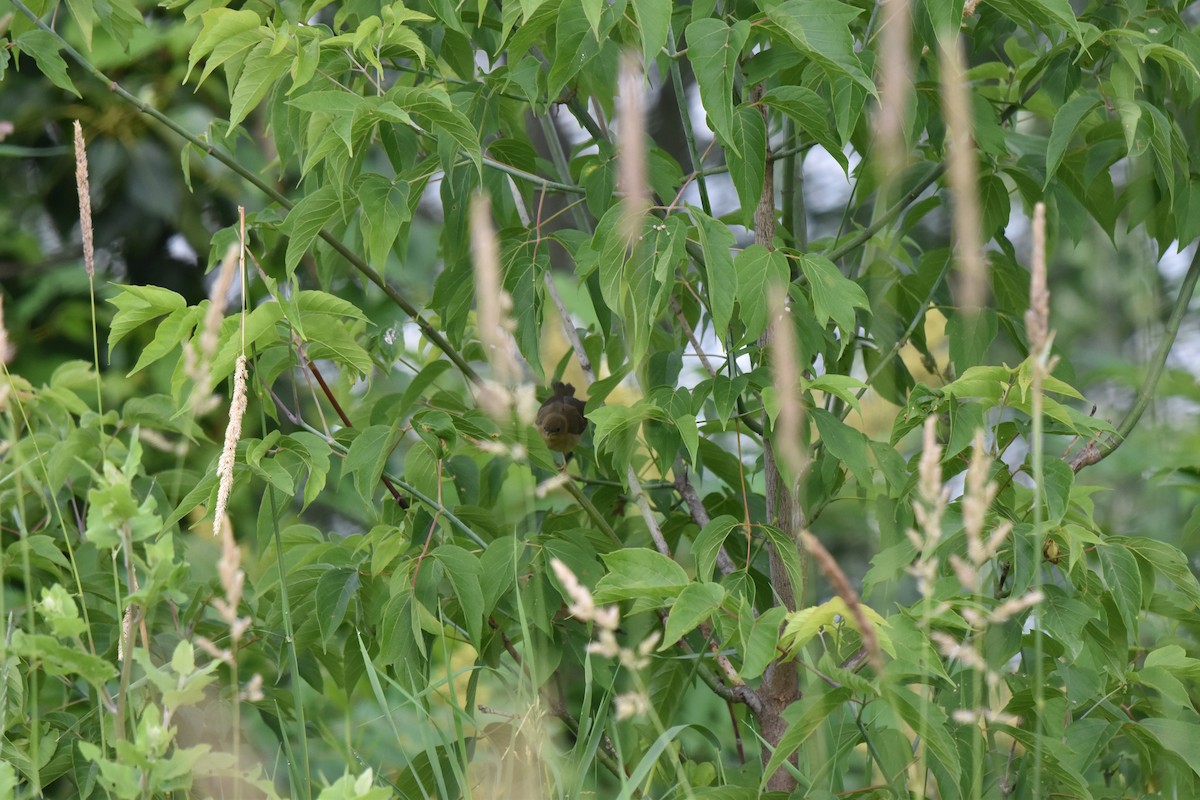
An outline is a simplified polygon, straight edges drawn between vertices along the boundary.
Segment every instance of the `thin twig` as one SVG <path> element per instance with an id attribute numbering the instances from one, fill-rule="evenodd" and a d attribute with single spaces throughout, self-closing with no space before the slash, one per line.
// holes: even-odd
<path id="1" fill-rule="evenodd" d="M 1113 453 L 1129 436 L 1151 401 L 1195 289 L 1200 273 L 1200 245 L 1198 247 L 1184 279 L 1154 356 L 1133 405 L 1118 425 L 1116 434 L 1100 444 L 1090 443 L 1069 461 L 1072 470 L 1077 473 L 1085 466 L 1097 463 Z"/>

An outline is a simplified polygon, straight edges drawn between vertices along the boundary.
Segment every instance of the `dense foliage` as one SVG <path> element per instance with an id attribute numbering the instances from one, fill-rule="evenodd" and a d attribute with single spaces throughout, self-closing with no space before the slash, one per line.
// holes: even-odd
<path id="1" fill-rule="evenodd" d="M 1056 0 L 928 2 L 577 0 L 248 3 L 0 0 L 3 184 L 0 235 L 7 341 L 0 343 L 0 617 L 0 796 L 659 797 L 1195 797 L 1200 790 L 1200 595 L 1177 510 L 1196 472 L 1196 421 L 1164 407 L 1169 443 L 1129 452 L 1156 395 L 1199 396 L 1192 376 L 1165 368 L 1200 271 L 1199 255 L 1179 281 L 1159 277 L 1158 257 L 1200 237 L 1200 44 L 1190 6 Z M 548 450 L 531 424 L 552 380 L 569 380 L 586 400 L 590 427 L 569 461 Z M 1098 477 L 1152 474 L 1156 501 L 1120 518 Z M 1152 338 L 1143 356 L 1100 361 L 1085 340 L 1117 336 L 1131 318 Z M 1072 274 L 1064 338 L 1044 284 Z M 71 121 L 88 143 L 72 159 Z"/>

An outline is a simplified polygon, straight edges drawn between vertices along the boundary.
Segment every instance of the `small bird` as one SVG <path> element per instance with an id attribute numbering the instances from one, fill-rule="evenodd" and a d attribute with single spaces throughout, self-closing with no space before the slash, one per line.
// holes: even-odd
<path id="1" fill-rule="evenodd" d="M 553 385 L 553 393 L 539 408 L 536 419 L 536 427 L 549 449 L 563 453 L 568 457 L 579 441 L 587 426 L 587 420 L 584 415 L 585 403 L 574 396 L 575 389 L 573 385 L 556 381 Z"/>

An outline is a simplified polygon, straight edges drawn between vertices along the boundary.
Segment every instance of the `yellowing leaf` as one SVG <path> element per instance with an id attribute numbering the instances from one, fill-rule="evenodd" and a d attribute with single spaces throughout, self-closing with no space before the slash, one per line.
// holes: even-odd
<path id="1" fill-rule="evenodd" d="M 787 623 L 780 643 L 793 655 L 801 649 L 824 627 L 836 624 L 845 625 L 857 631 L 859 628 L 856 620 L 841 597 L 835 597 L 825 603 L 788 614 L 786 618 Z M 871 624 L 882 649 L 890 655 L 895 657 L 895 650 L 888 632 L 889 626 L 886 620 L 872 608 L 864 604 L 860 604 L 863 614 Z"/>

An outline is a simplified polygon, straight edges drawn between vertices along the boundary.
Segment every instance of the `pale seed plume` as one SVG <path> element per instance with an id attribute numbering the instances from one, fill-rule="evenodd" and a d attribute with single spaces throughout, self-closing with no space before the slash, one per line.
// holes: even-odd
<path id="1" fill-rule="evenodd" d="M 918 487 L 919 501 L 913 503 L 914 514 L 919 527 L 932 544 L 941 538 L 941 519 L 949 499 L 948 490 L 942 486 L 942 473 L 940 463 L 942 449 L 936 438 L 937 418 L 931 415 L 924 422 L 922 454 L 918 467 L 919 483 Z"/>
<path id="2" fill-rule="evenodd" d="M 906 529 L 906 535 L 920 556 L 906 570 L 916 579 L 918 590 L 927 598 L 932 592 L 932 587 L 938 576 L 938 563 L 935 557 L 935 550 L 942 536 L 941 520 L 949 501 L 948 491 L 942 486 L 942 474 L 940 464 L 942 450 L 937 441 L 936 432 L 937 418 L 931 415 L 924 421 L 922 453 L 918 466 L 918 497 L 912 504 L 917 529 Z"/>
<path id="3" fill-rule="evenodd" d="M 596 613 L 596 607 L 591 592 L 581 584 L 572 570 L 560 559 L 552 558 L 550 562 L 551 568 L 571 599 L 571 603 L 568 606 L 568 612 L 574 617 L 582 621 L 591 621 Z"/>
<path id="4" fill-rule="evenodd" d="M 1010 598 L 991 611 L 988 620 L 989 624 L 1000 624 L 1041 603 L 1046 598 L 1041 590 L 1033 590 L 1018 598 Z"/>
<path id="5" fill-rule="evenodd" d="M 93 229 L 87 154 L 81 125 L 77 119 L 73 125 L 77 192 L 79 200 L 82 242 L 85 266 L 90 281 L 94 277 L 94 234 Z"/>
<path id="6" fill-rule="evenodd" d="M 967 471 L 962 502 L 963 521 L 968 547 L 968 557 L 973 565 L 978 566 L 987 560 L 983 540 L 983 532 L 986 521 L 986 513 L 992 502 L 998 487 L 987 480 L 988 471 L 991 463 L 986 451 L 983 432 L 979 430 L 975 433 L 971 461 Z"/>
<path id="7" fill-rule="evenodd" d="M 225 435 L 223 448 L 217 465 L 217 476 L 219 481 L 213 528 L 214 537 L 220 535 L 232 486 L 237 444 L 240 438 L 243 418 L 247 407 L 247 383 L 248 369 L 246 355 L 240 355 L 236 364 L 233 393 L 230 403 L 229 420 Z"/>
<path id="8" fill-rule="evenodd" d="M 951 716 L 954 721 L 960 724 L 969 725 L 977 724 L 981 722 L 991 725 L 1007 725 L 1013 727 L 1019 727 L 1022 722 L 1022 718 L 1016 715 L 984 708 L 985 709 L 956 709 Z"/>
<path id="9" fill-rule="evenodd" d="M 220 329 L 228 303 L 229 291 L 238 270 L 241 248 L 238 243 L 233 243 L 227 249 L 210 290 L 209 305 L 199 332 L 190 345 L 183 348 L 184 371 L 194 384 L 191 403 L 193 413 L 203 415 L 216 408 L 220 401 L 209 386 L 212 362 L 218 348 Z"/>
<path id="10" fill-rule="evenodd" d="M 649 700 L 643 692 L 631 692 L 618 695 L 613 699 L 615 717 L 617 721 L 644 716 L 650 707 Z"/>
<path id="11" fill-rule="evenodd" d="M 1025 314 L 1025 321 L 1030 353 L 1039 359 L 1043 358 L 1049 337 L 1049 291 L 1047 285 L 1047 273 L 1045 239 L 1045 203 L 1039 202 L 1035 204 L 1032 223 L 1031 279 L 1030 290 L 1030 305 Z"/>
<path id="12" fill-rule="evenodd" d="M 982 223 L 978 199 L 977 153 L 972 135 L 971 103 L 961 51 L 956 38 L 942 42 L 941 53 L 942 99 L 948 128 L 948 167 L 947 176 L 953 199 L 952 215 L 956 258 L 959 270 L 956 295 L 958 307 L 968 312 L 981 309 L 986 297 L 987 277 L 981 234 Z"/>
<path id="13" fill-rule="evenodd" d="M 209 296 L 210 304 L 205 316 L 200 338 L 200 354 L 204 361 L 210 362 L 216 352 L 219 341 L 219 330 L 228 305 L 229 291 L 235 278 L 240 260 L 241 248 L 236 242 L 229 246 L 223 259 L 216 279 L 213 284 Z"/>

